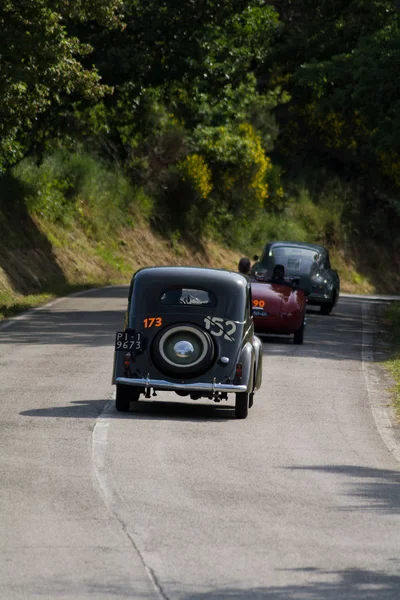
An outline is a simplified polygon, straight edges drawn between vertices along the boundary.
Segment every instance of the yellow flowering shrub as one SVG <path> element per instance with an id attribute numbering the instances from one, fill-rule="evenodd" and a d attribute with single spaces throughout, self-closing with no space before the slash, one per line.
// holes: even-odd
<path id="1" fill-rule="evenodd" d="M 213 169 L 220 193 L 231 203 L 235 192 L 239 193 L 241 205 L 262 207 L 269 194 L 267 175 L 273 167 L 270 158 L 266 155 L 262 145 L 262 140 L 251 124 L 247 123 L 236 125 L 201 128 L 198 138 L 197 143 Z"/>
<path id="2" fill-rule="evenodd" d="M 212 173 L 204 157 L 198 154 L 189 154 L 179 163 L 178 167 L 183 180 L 190 183 L 195 191 L 201 198 L 206 199 L 211 192 L 213 187 L 212 182 Z"/>
<path id="3" fill-rule="evenodd" d="M 248 180 L 248 190 L 253 200 L 261 207 L 268 196 L 268 184 L 266 180 L 267 173 L 271 170 L 272 166 L 270 158 L 266 156 L 265 152 L 262 146 L 261 138 L 256 133 L 253 127 L 249 123 L 244 123 L 239 126 L 240 133 L 244 134 L 247 145 L 247 155 L 244 165 L 243 174 Z"/>

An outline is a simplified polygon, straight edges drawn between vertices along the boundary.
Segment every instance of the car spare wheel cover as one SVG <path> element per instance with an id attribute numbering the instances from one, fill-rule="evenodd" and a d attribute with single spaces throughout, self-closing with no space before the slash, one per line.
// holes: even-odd
<path id="1" fill-rule="evenodd" d="M 170 326 L 161 331 L 153 341 L 152 350 L 154 361 L 159 369 L 164 373 L 171 376 L 184 377 L 193 377 L 206 371 L 211 365 L 213 361 L 215 353 L 214 343 L 209 333 L 200 327 L 192 324 L 179 323 Z"/>

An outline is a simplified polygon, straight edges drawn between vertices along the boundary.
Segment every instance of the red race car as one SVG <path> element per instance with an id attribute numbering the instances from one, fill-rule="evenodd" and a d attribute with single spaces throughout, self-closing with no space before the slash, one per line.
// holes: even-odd
<path id="1" fill-rule="evenodd" d="M 255 330 L 256 334 L 289 334 L 294 334 L 293 344 L 302 344 L 304 337 L 304 331 L 306 323 L 306 314 L 307 298 L 303 290 L 297 288 L 296 285 L 288 281 L 288 284 L 264 283 L 265 282 L 251 281 L 252 303 L 252 310 Z"/>

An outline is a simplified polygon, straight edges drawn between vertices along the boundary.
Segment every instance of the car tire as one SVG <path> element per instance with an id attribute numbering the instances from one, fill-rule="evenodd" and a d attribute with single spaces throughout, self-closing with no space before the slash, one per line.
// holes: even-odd
<path id="1" fill-rule="evenodd" d="M 332 298 L 332 302 L 326 304 L 322 304 L 320 307 L 320 310 L 321 314 L 325 315 L 329 315 L 333 309 L 334 306 L 336 301 L 336 292 L 334 292 Z"/>
<path id="2" fill-rule="evenodd" d="M 139 388 L 134 387 L 125 385 L 117 384 L 116 389 L 116 410 L 119 412 L 129 412 L 130 402 L 133 401 L 138 401 L 140 394 Z"/>
<path id="3" fill-rule="evenodd" d="M 304 338 L 304 334 L 305 324 L 304 319 L 301 326 L 294 334 L 293 343 L 297 345 L 299 345 L 303 344 Z"/>
<path id="4" fill-rule="evenodd" d="M 252 407 L 254 403 L 254 390 L 253 392 L 249 394 L 249 402 L 248 407 L 249 409 L 252 408 Z"/>
<path id="5" fill-rule="evenodd" d="M 328 304 L 323 304 L 320 306 L 320 310 L 321 314 L 326 315 L 326 316 L 330 314 L 333 308 L 333 303 L 326 303 Z"/>
<path id="6" fill-rule="evenodd" d="M 244 419 L 247 417 L 248 413 L 249 404 L 250 398 L 249 399 L 250 394 L 246 392 L 240 392 L 236 394 L 235 409 L 235 414 L 236 418 L 240 419 Z"/>
<path id="7" fill-rule="evenodd" d="M 154 362 L 160 371 L 169 377 L 182 378 L 189 378 L 199 376 L 208 370 L 213 363 L 215 356 L 215 344 L 210 334 L 203 328 L 191 323 L 176 323 L 164 329 L 157 335 L 152 344 L 152 355 Z M 174 348 L 181 343 L 188 344 L 194 354 L 194 360 L 190 363 L 190 356 L 188 362 L 181 361 Z"/>
<path id="8" fill-rule="evenodd" d="M 254 395 L 255 391 L 253 386 L 253 390 L 249 395 L 249 399 L 248 408 L 251 409 L 254 403 Z M 256 378 L 256 374 L 254 371 L 253 380 L 253 384 L 255 385 Z"/>

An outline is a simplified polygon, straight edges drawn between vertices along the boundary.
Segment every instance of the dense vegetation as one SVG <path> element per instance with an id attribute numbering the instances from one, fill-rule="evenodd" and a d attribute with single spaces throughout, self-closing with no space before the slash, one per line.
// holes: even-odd
<path id="1" fill-rule="evenodd" d="M 277 0 L 268 2 L 263 0 L 145 0 L 4 0 L 0 8 L 0 176 L 1 208 L 14 211 L 18 198 L 30 215 L 67 228 L 77 225 L 102 244 L 120 227 L 132 224 L 138 212 L 172 240 L 188 239 L 192 244 L 211 237 L 249 252 L 260 248 L 269 236 L 308 239 L 337 247 L 345 245 L 354 251 L 360 238 L 367 236 L 371 248 L 367 259 L 359 268 L 377 267 L 386 255 L 378 247 L 390 252 L 399 245 L 400 131 L 400 20 L 397 0 Z"/>

